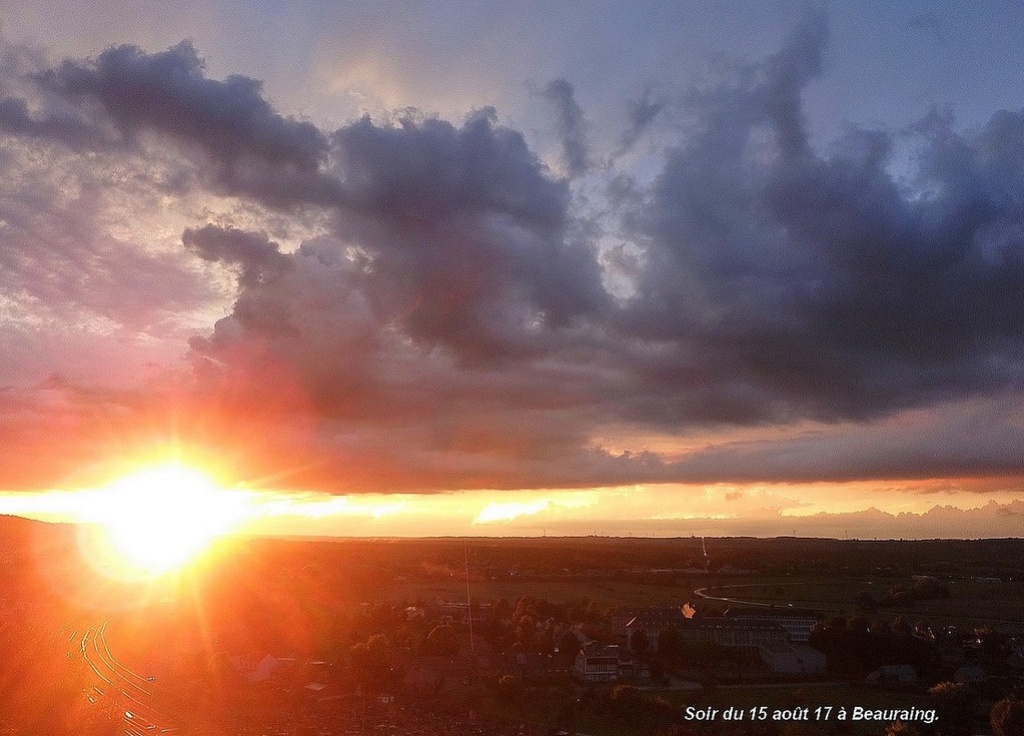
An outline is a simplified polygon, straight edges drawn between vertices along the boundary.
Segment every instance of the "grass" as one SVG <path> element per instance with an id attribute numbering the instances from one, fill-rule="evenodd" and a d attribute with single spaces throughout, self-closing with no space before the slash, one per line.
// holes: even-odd
<path id="1" fill-rule="evenodd" d="M 1024 584 L 1019 582 L 1005 583 L 980 583 L 972 581 L 951 581 L 949 598 L 920 601 L 911 604 L 877 609 L 872 615 L 886 617 L 901 615 L 911 620 L 928 619 L 934 623 L 966 626 L 985 621 L 1014 621 L 1019 619 L 1019 602 L 1024 596 Z M 854 599 L 860 593 L 866 592 L 880 600 L 893 584 L 913 582 L 909 579 L 823 579 L 819 577 L 771 580 L 736 589 L 719 589 L 713 593 L 739 599 L 786 606 L 790 603 L 797 607 L 804 607 L 817 610 L 850 613 L 855 610 Z"/>
<path id="2" fill-rule="evenodd" d="M 470 591 L 474 600 L 484 602 L 505 598 L 514 604 L 521 596 L 530 595 L 556 603 L 590 600 L 607 607 L 679 604 L 692 599 L 692 590 L 684 585 L 654 585 L 602 578 L 597 580 L 583 579 L 551 580 L 488 580 L 471 582 Z M 422 601 L 465 601 L 467 592 L 465 580 L 447 581 L 411 581 L 381 585 L 374 593 L 374 598 L 381 602 Z"/>
<path id="3" fill-rule="evenodd" d="M 712 575 L 707 577 L 694 576 L 658 584 L 610 578 L 471 580 L 470 591 L 475 601 L 486 602 L 504 598 L 513 603 L 524 595 L 532 595 L 557 603 L 589 600 L 607 608 L 626 606 L 676 605 L 696 599 L 692 589 L 706 587 L 720 595 L 740 600 L 817 610 L 826 613 L 856 613 L 854 601 L 858 594 L 866 592 L 881 600 L 893 584 L 913 582 L 908 578 L 827 578 L 820 576 L 794 576 L 763 578 Z M 901 615 L 913 622 L 924 618 L 935 624 L 967 627 L 984 622 L 1014 621 L 1019 618 L 1019 602 L 1024 596 L 1024 583 L 979 583 L 972 581 L 954 581 L 950 584 L 951 598 L 915 602 L 910 605 L 880 608 L 868 615 L 875 617 L 892 618 Z M 374 601 L 387 602 L 442 601 L 464 601 L 467 593 L 464 579 L 446 579 L 398 581 L 381 585 L 368 594 Z"/>

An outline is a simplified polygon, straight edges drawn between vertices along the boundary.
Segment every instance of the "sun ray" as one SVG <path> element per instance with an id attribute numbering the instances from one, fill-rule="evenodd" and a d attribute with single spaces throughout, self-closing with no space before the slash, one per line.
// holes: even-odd
<path id="1" fill-rule="evenodd" d="M 232 530 L 253 514 L 251 493 L 220 488 L 207 474 L 176 462 L 139 470 L 90 495 L 86 513 L 88 519 L 101 527 L 108 556 L 116 558 L 116 566 L 126 573 L 144 576 L 157 576 L 178 569 L 209 548 L 216 539 Z"/>

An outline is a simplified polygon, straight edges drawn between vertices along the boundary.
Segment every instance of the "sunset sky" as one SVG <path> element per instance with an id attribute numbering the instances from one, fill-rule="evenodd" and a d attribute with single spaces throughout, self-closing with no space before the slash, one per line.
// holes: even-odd
<path id="1" fill-rule="evenodd" d="M 0 511 L 51 519 L 88 519 L 92 493 L 147 465 L 171 460 L 204 470 L 221 486 L 251 493 L 248 529 L 259 532 L 358 535 L 797 535 L 901 538 L 1021 536 L 1024 525 L 1024 18 L 1016 3 L 874 2 L 463 2 L 363 3 L 207 0 L 54 3 L 0 0 Z"/>

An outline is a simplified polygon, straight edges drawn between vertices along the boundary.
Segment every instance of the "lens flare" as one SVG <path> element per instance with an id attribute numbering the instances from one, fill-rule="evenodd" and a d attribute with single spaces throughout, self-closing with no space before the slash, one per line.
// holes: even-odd
<path id="1" fill-rule="evenodd" d="M 219 488 L 211 478 L 197 469 L 175 464 L 145 469 L 121 479 L 91 496 L 87 516 L 101 526 L 107 543 L 129 572 L 157 575 L 181 567 L 209 547 L 216 538 L 230 531 L 251 515 L 251 501 L 245 492 Z"/>

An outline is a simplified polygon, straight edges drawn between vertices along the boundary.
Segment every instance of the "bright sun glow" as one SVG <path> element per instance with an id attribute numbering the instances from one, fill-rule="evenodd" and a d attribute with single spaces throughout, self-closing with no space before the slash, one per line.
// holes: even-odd
<path id="1" fill-rule="evenodd" d="M 129 568 L 148 574 L 159 574 L 179 567 L 207 548 L 214 539 L 241 523 L 249 514 L 249 505 L 245 495 L 218 487 L 208 476 L 195 469 L 175 464 L 170 464 L 144 470 L 123 478 L 96 494 L 90 516 L 104 527 L 110 543 Z"/>

